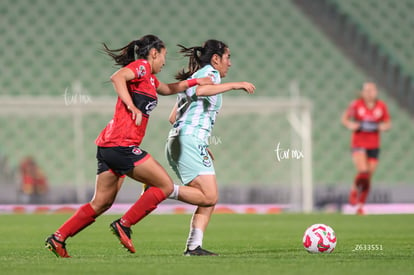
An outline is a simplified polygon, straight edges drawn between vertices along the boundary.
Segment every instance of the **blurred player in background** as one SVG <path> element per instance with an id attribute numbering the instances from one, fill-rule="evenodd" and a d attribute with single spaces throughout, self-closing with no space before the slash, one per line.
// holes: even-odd
<path id="1" fill-rule="evenodd" d="M 377 166 L 380 150 L 380 132 L 389 130 L 391 126 L 391 119 L 386 104 L 382 101 L 378 99 L 378 91 L 375 83 L 369 82 L 365 82 L 363 86 L 360 97 L 352 102 L 342 116 L 342 124 L 347 128 L 352 131 L 351 148 L 353 161 L 355 165 L 357 172 L 355 179 L 350 191 L 349 201 L 351 205 L 357 205 L 357 214 L 364 214 L 363 208 L 370 190 L 371 180 L 373 174 Z"/>
<path id="2" fill-rule="evenodd" d="M 46 239 L 46 247 L 59 257 L 69 257 L 65 247 L 65 240 L 77 233 L 94 222 L 96 218 L 111 207 L 126 175 L 138 181 L 147 183 L 151 188 L 140 197 L 121 218 L 110 224 L 110 228 L 119 239 L 123 246 L 133 253 L 135 249 L 131 240 L 131 226 L 137 223 L 157 207 L 173 190 L 173 182 L 162 166 L 149 154 L 139 147 L 144 137 L 150 113 L 157 105 L 157 94 L 166 95 L 175 94 L 198 84 L 213 84 L 209 77 L 192 79 L 170 84 L 159 82 L 155 75 L 160 72 L 165 63 L 166 49 L 164 42 L 154 35 L 146 35 L 139 39 L 131 42 L 123 48 L 111 50 L 104 44 L 104 51 L 115 60 L 115 64 L 123 67 L 112 75 L 111 80 L 118 97 L 113 118 L 96 139 L 98 165 L 95 189 L 95 193 L 91 201 L 80 207 L 75 214 L 64 223 L 56 232 Z"/>
<path id="3" fill-rule="evenodd" d="M 20 165 L 21 185 L 22 199 L 24 203 L 39 203 L 43 202 L 43 197 L 47 194 L 48 190 L 48 182 L 46 176 L 33 157 L 27 156 L 21 161 Z"/>
<path id="4" fill-rule="evenodd" d="M 201 46 L 188 48 L 179 45 L 184 56 L 189 57 L 188 71 L 183 70 L 176 75 L 176 79 L 182 81 L 205 77 L 210 77 L 216 85 L 205 85 L 197 87 L 191 87 L 178 94 L 177 101 L 170 116 L 170 121 L 173 125 L 169 135 L 166 147 L 167 158 L 171 166 L 181 181 L 183 185 L 174 185 L 174 190 L 170 197 L 185 202 L 198 206 L 193 215 L 189 234 L 184 255 L 189 256 L 214 256 L 218 254 L 206 250 L 202 248 L 203 235 L 206 229 L 218 198 L 217 182 L 211 153 L 208 149 L 208 141 L 215 122 L 216 116 L 222 105 L 222 93 L 234 90 L 243 90 L 250 94 L 254 92 L 256 86 L 247 82 L 234 82 L 221 84 L 221 79 L 226 76 L 231 65 L 229 48 L 225 43 L 215 40 L 208 40 Z"/>

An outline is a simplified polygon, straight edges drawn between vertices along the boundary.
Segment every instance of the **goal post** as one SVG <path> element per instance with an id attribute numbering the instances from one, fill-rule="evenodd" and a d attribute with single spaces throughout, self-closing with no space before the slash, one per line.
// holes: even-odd
<path id="1" fill-rule="evenodd" d="M 269 128 L 255 129 L 251 129 L 256 135 L 261 136 L 271 134 L 273 140 L 278 141 L 274 150 L 276 155 L 276 161 L 275 166 L 279 166 L 282 161 L 290 163 L 290 179 L 288 180 L 291 187 L 290 200 L 290 207 L 291 211 L 298 211 L 308 213 L 312 212 L 313 208 L 313 184 L 312 161 L 312 105 L 310 101 L 301 97 L 282 98 L 272 97 L 255 97 L 248 97 L 226 98 L 223 107 L 218 116 L 218 120 L 234 115 L 257 115 L 261 116 L 263 120 L 267 120 Z M 274 131 L 270 130 L 275 115 L 281 120 L 285 120 L 290 127 L 287 131 L 284 128 Z M 277 147 L 287 132 L 290 134 L 290 140 L 284 145 L 283 149 Z M 238 121 L 241 125 L 240 129 L 243 132 L 245 128 L 245 123 Z M 273 180 L 278 181 L 277 177 Z M 279 172 L 283 171 L 282 167 Z"/>

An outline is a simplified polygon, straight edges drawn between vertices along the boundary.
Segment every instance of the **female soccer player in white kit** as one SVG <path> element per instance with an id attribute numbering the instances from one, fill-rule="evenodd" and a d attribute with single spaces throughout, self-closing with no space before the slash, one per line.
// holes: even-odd
<path id="1" fill-rule="evenodd" d="M 213 256 L 218 254 L 202 249 L 203 236 L 218 198 L 217 183 L 211 154 L 208 149 L 208 141 L 215 122 L 216 116 L 222 105 L 222 93 L 234 90 L 243 90 L 250 94 L 254 92 L 255 86 L 248 82 L 234 82 L 221 84 L 221 78 L 225 77 L 231 64 L 229 47 L 224 43 L 216 40 L 208 40 L 200 47 L 187 48 L 180 45 L 180 52 L 189 58 L 188 71 L 181 71 L 175 76 L 178 81 L 210 76 L 215 84 L 190 88 L 183 92 L 178 94 L 177 102 L 170 116 L 170 122 L 174 125 L 170 131 L 166 147 L 166 152 L 169 163 L 183 184 L 182 186 L 174 185 L 174 191 L 170 197 L 198 206 L 192 218 L 190 231 L 184 255 L 191 256 Z"/>

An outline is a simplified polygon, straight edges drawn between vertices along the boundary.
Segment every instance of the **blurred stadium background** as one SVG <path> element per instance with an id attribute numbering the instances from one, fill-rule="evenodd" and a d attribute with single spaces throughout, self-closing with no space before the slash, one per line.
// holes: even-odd
<path id="1" fill-rule="evenodd" d="M 176 44 L 197 45 L 210 38 L 224 40 L 231 48 L 233 65 L 225 81 L 251 81 L 258 87 L 256 94 L 250 97 L 240 92 L 226 93 L 223 110 L 214 132 L 211 148 L 215 155 L 222 203 L 250 203 L 289 204 L 293 201 L 300 203 L 306 195 L 300 187 L 304 181 L 313 182 L 313 209 L 345 204 L 354 173 L 349 148 L 350 133 L 340 125 L 340 115 L 351 100 L 355 98 L 363 82 L 369 78 L 380 85 L 380 97 L 388 104 L 393 121 L 393 130 L 382 135 L 382 148 L 380 161 L 369 203 L 412 203 L 414 190 L 413 147 L 414 84 L 413 29 L 414 0 L 385 1 L 367 0 L 249 0 L 209 0 L 151 0 L 72 0 L 1 0 L 0 5 L 0 187 L 0 204 L 30 203 L 21 196 L 19 164 L 27 156 L 33 156 L 47 177 L 50 190 L 38 203 L 79 203 L 87 201 L 93 193 L 96 165 L 94 139 L 111 118 L 116 97 L 108 77 L 116 70 L 109 58 L 100 51 L 102 41 L 115 49 L 145 34 L 152 33 L 161 37 L 168 46 L 167 64 L 158 77 L 162 82 L 171 82 L 176 71 L 187 64 L 177 52 Z M 165 160 L 164 145 L 169 126 L 166 117 L 175 99 L 162 97 L 159 108 L 153 112 L 148 133 L 142 145 L 173 175 Z M 291 119 L 311 110 L 311 148 L 304 148 L 306 142 L 295 130 Z M 133 202 L 141 188 L 138 184 L 126 181 L 117 202 Z M 282 148 L 309 153 L 298 159 L 277 160 L 275 149 L 279 143 Z M 304 165 L 311 165 L 311 171 L 305 171 Z"/>

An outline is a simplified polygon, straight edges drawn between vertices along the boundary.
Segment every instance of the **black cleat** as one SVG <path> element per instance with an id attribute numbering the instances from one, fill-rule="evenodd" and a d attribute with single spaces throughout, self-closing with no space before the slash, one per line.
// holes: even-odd
<path id="1" fill-rule="evenodd" d="M 214 253 L 204 249 L 199 246 L 192 250 L 188 249 L 184 252 L 184 256 L 219 256 L 219 254 Z"/>
<path id="2" fill-rule="evenodd" d="M 121 243 L 129 252 L 133 253 L 137 252 L 136 251 L 132 242 L 131 238 L 132 230 L 128 227 L 122 226 L 119 219 L 110 224 L 110 228 L 115 236 L 117 236 Z"/>
<path id="3" fill-rule="evenodd" d="M 54 234 L 50 235 L 45 241 L 45 248 L 46 248 L 56 255 L 56 257 L 66 258 L 70 258 L 70 256 L 68 254 L 65 246 L 66 246 L 65 242 L 60 241 L 56 238 Z"/>

